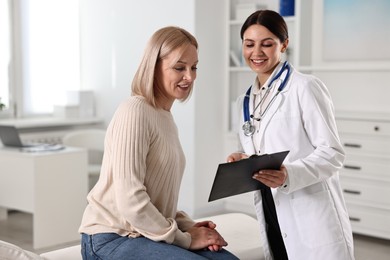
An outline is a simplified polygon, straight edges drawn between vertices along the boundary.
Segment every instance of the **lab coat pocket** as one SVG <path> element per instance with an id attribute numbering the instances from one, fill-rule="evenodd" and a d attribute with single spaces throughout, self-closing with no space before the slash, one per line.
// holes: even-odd
<path id="1" fill-rule="evenodd" d="M 300 117 L 301 115 L 299 111 L 291 108 L 287 108 L 289 109 L 278 109 L 275 113 L 272 118 L 272 120 L 292 120 Z"/>
<path id="2" fill-rule="evenodd" d="M 285 111 L 280 109 L 274 114 L 272 118 L 269 122 L 269 127 L 273 129 L 278 129 L 278 128 L 283 129 L 284 133 L 286 129 L 294 129 L 294 131 L 297 129 L 301 129 L 302 127 L 301 116 L 299 112 L 294 110 L 295 109 L 291 109 L 291 111 Z M 270 134 L 273 135 L 275 134 Z"/>
<path id="3" fill-rule="evenodd" d="M 310 248 L 314 248 L 339 242 L 343 238 L 342 234 L 342 230 L 334 203 L 328 190 L 300 197 L 292 200 L 292 208 L 294 213 L 294 217 L 298 230 L 299 236 L 303 243 Z"/>

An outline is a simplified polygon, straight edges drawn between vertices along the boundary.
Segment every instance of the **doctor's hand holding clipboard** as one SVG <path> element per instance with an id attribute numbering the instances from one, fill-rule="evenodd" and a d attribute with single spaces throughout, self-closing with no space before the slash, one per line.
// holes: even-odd
<path id="1" fill-rule="evenodd" d="M 253 155 L 249 157 L 244 154 L 241 155 L 237 153 L 239 160 L 219 164 L 214 180 L 208 202 L 253 191 L 266 190 L 271 189 L 263 183 L 253 178 L 254 174 L 258 174 L 259 171 L 267 170 L 271 171 L 274 170 L 278 171 L 289 152 L 290 151 L 281 151 L 273 154 Z"/>
<path id="2" fill-rule="evenodd" d="M 282 186 L 285 182 L 287 178 L 287 172 L 286 168 L 283 164 L 279 170 L 267 169 L 263 169 L 259 171 L 254 173 L 252 178 L 264 184 L 269 187 L 274 188 L 276 188 Z M 238 160 L 249 158 L 247 154 L 241 153 L 233 153 L 227 157 L 227 162 L 231 163 L 229 162 L 240 161 Z"/>

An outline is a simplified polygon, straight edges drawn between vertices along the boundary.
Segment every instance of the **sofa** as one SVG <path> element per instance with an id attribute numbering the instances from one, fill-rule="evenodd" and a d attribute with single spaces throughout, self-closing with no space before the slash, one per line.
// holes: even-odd
<path id="1" fill-rule="evenodd" d="M 265 259 L 263 253 L 260 243 L 258 224 L 257 220 L 252 217 L 242 213 L 227 213 L 198 219 L 195 221 L 210 220 L 217 224 L 217 229 L 228 243 L 227 249 L 241 259 L 246 260 L 260 260 Z M 40 255 L 24 250 L 17 246 L 0 240 L 0 260 L 81 260 L 80 245 L 72 246 L 40 254 Z"/>

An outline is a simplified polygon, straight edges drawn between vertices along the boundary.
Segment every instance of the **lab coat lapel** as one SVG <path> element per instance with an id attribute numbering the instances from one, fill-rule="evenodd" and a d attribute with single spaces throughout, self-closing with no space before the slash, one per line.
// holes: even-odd
<path id="1" fill-rule="evenodd" d="M 293 76 L 293 71 L 291 71 L 291 74 L 289 79 L 285 87 L 277 96 L 262 119 L 260 126 L 260 133 L 263 135 L 270 122 L 279 108 L 283 105 L 285 97 L 286 97 L 286 92 L 289 90 Z M 263 140 L 263 138 L 260 139 Z"/>
<path id="2" fill-rule="evenodd" d="M 243 134 L 242 139 L 242 145 L 245 152 L 245 154 L 250 155 L 248 156 L 255 154 L 255 151 L 253 143 L 252 138 L 251 136 L 244 136 Z"/>
<path id="3" fill-rule="evenodd" d="M 259 130 L 262 135 L 264 134 L 264 132 L 272 118 L 282 103 L 283 96 L 282 93 L 279 93 L 277 97 L 274 99 L 273 103 L 269 106 L 268 110 L 265 114 L 261 120 L 260 126 L 260 130 Z M 260 139 L 263 140 L 263 138 Z"/>

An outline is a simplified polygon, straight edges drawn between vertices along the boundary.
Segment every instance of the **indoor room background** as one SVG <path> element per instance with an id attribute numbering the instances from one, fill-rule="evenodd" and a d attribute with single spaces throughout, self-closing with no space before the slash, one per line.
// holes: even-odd
<path id="1" fill-rule="evenodd" d="M 130 86 L 147 41 L 154 31 L 164 26 L 173 25 L 183 27 L 195 35 L 199 43 L 199 57 L 198 74 L 192 96 L 186 103 L 174 103 L 172 112 L 179 130 L 180 138 L 186 157 L 186 168 L 180 193 L 179 207 L 193 217 L 201 217 L 223 212 L 240 211 L 254 216 L 251 193 L 209 203 L 208 198 L 218 164 L 224 162 L 228 154 L 238 149 L 235 131 L 236 127 L 235 100 L 252 82 L 254 75 L 242 64 L 239 50 L 240 40 L 238 32 L 244 16 L 254 8 L 267 8 L 279 11 L 279 0 L 147 0 L 140 1 L 116 0 L 74 0 L 77 7 L 76 16 L 68 16 L 69 24 L 77 22 L 77 42 L 73 54 L 78 53 L 76 65 L 66 68 L 56 69 L 56 63 L 68 58 L 66 47 L 56 48 L 45 66 L 49 72 L 50 80 L 47 84 L 52 91 L 62 84 L 61 90 L 88 91 L 93 92 L 94 106 L 93 118 L 98 118 L 102 128 L 107 126 L 118 104 L 132 94 Z M 295 0 L 295 16 L 285 16 L 290 32 L 290 49 L 287 58 L 295 68 L 305 73 L 314 74 L 324 81 L 332 95 L 342 139 L 353 147 L 345 147 L 352 159 L 347 162 L 350 168 L 346 168 L 345 187 L 353 191 L 359 187 L 373 195 L 365 202 L 360 202 L 353 194 L 346 193 L 353 214 L 367 211 L 368 206 L 372 207 L 370 216 L 381 225 L 385 225 L 385 231 L 379 231 L 375 224 L 361 227 L 357 224 L 357 229 L 364 233 L 390 238 L 390 226 L 384 222 L 390 218 L 390 203 L 377 197 L 388 198 L 390 181 L 388 164 L 390 143 L 390 89 L 387 85 L 390 80 L 390 33 L 389 2 L 385 0 L 364 1 L 332 0 Z M 28 109 L 34 106 L 28 100 L 32 93 L 23 90 L 29 79 L 26 71 L 10 80 L 11 91 L 1 88 L 0 96 L 9 108 L 0 112 L 0 123 L 11 119 L 24 120 L 32 116 Z M 372 177 L 361 177 L 370 185 L 362 187 L 359 178 L 355 179 L 356 162 L 366 167 L 377 165 L 388 171 L 378 173 Z M 363 153 L 355 152 L 354 147 L 362 139 L 371 148 Z M 59 34 L 42 36 L 46 44 L 62 35 L 73 35 L 65 31 Z M 32 7 L 35 0 L 16 0 L 13 8 L 25 5 Z M 16 57 L 20 60 L 24 53 L 21 44 Z M 50 116 L 50 111 L 35 116 Z M 51 21 L 40 21 L 47 26 Z M 378 187 L 374 195 L 372 187 Z M 21 27 L 14 21 L 15 28 Z"/>

